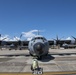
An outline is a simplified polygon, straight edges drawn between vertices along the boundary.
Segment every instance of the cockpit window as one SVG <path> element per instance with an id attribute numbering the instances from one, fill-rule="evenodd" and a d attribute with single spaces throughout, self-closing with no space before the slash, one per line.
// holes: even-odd
<path id="1" fill-rule="evenodd" d="M 47 40 L 43 37 L 36 37 L 32 39 L 32 41 L 38 39 Z"/>
<path id="2" fill-rule="evenodd" d="M 32 41 L 36 38 L 34 38 L 30 41 Z"/>

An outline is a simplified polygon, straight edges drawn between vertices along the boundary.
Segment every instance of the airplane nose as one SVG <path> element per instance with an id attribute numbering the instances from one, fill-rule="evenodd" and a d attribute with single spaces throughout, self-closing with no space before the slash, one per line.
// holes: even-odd
<path id="1" fill-rule="evenodd" d="M 36 50 L 39 50 L 37 51 L 42 50 L 42 46 L 43 45 L 39 44 L 36 46 Z"/>
<path id="2" fill-rule="evenodd" d="M 43 46 L 45 46 L 41 43 L 36 43 L 34 46 L 34 51 L 38 54 L 42 54 L 43 52 Z"/>

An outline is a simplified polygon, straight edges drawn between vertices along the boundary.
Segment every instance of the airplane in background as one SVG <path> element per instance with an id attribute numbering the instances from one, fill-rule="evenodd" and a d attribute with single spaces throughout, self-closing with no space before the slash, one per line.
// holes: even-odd
<path id="1" fill-rule="evenodd" d="M 4 41 L 6 38 L 1 39 L 1 33 L 0 36 L 0 49 L 2 49 L 2 46 L 7 42 Z"/>
<path id="2" fill-rule="evenodd" d="M 71 37 L 75 40 L 71 40 L 71 44 L 64 43 L 63 45 L 64 49 L 72 48 L 76 48 L 76 37 L 73 36 Z"/>
<path id="3" fill-rule="evenodd" d="M 74 44 L 76 44 L 76 37 L 72 36 L 72 37 L 75 41 Z"/>
<path id="4" fill-rule="evenodd" d="M 66 45 L 72 44 L 76 44 L 76 38 L 72 36 L 75 40 L 62 40 L 60 37 L 60 40 L 57 34 L 56 39 L 52 39 L 54 40 L 54 45 L 58 46 L 59 44 L 61 48 L 63 45 L 64 44 L 68 44 Z M 50 41 L 50 40 L 49 39 L 49 41 Z"/>

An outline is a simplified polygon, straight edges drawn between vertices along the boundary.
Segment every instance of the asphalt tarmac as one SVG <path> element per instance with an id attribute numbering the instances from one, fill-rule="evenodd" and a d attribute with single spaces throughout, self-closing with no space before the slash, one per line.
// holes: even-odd
<path id="1" fill-rule="evenodd" d="M 50 49 L 49 52 L 50 53 L 46 56 L 41 59 L 43 60 L 38 60 L 39 64 L 40 67 L 43 68 L 43 72 L 48 74 L 48 73 L 52 74 L 51 73 L 55 74 L 53 73 L 57 74 L 56 73 L 59 75 L 58 73 L 63 73 L 63 75 L 66 71 L 67 74 L 76 74 L 76 49 Z M 11 51 L 4 49 L 6 50 L 0 50 L 0 72 L 3 73 L 7 73 L 5 72 L 12 73 L 10 72 L 14 73 L 32 73 L 31 69 L 30 68 L 32 63 L 32 59 L 33 57 L 29 55 L 29 54 L 28 50 L 9 50 Z M 29 75 L 31 74 L 27 74 Z"/>

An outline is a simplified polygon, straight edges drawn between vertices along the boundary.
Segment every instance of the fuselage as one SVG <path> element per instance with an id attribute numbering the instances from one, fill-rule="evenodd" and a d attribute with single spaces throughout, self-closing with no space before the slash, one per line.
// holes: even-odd
<path id="1" fill-rule="evenodd" d="M 34 37 L 30 40 L 28 48 L 31 55 L 41 57 L 39 56 L 47 55 L 49 51 L 49 44 L 47 40 L 42 36 L 39 35 Z"/>

